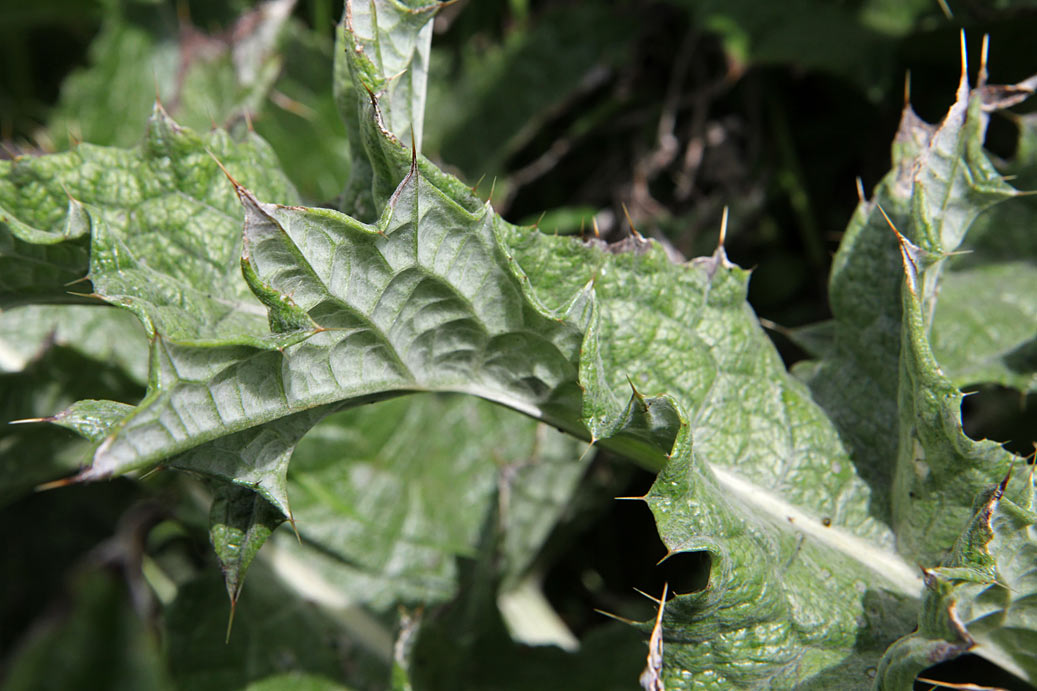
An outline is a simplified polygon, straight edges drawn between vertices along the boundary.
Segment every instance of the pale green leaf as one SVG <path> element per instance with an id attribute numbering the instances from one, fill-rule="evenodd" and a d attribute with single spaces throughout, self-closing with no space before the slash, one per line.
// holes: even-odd
<path id="1" fill-rule="evenodd" d="M 145 140 L 138 149 L 122 150 L 82 144 L 70 152 L 0 162 L 0 206 L 4 224 L 0 229 L 14 244 L 0 247 L 0 261 L 14 266 L 27 264 L 23 250 L 41 253 L 30 276 L 12 268 L 2 288 L 10 301 L 34 294 L 36 301 L 67 299 L 67 292 L 89 292 L 89 283 L 67 288 L 64 284 L 90 276 L 95 290 L 112 303 L 131 307 L 145 323 L 149 337 L 157 327 L 166 335 L 188 335 L 198 330 L 192 323 L 220 321 L 224 332 L 265 332 L 261 306 L 237 278 L 240 241 L 236 196 L 213 157 L 218 158 L 230 173 L 288 201 L 294 199 L 294 190 L 281 174 L 267 171 L 276 167 L 275 158 L 265 142 L 251 134 L 240 144 L 219 130 L 203 138 L 173 123 L 160 107 L 155 109 Z M 206 294 L 213 281 L 227 285 L 235 294 L 214 299 Z"/>
<path id="2" fill-rule="evenodd" d="M 93 442 L 99 442 L 107 436 L 113 426 L 129 414 L 134 406 L 116 401 L 106 400 L 93 400 L 85 399 L 77 401 L 67 408 L 51 417 L 47 420 L 60 427 L 64 427 L 75 431 L 80 435 Z"/>
<path id="3" fill-rule="evenodd" d="M 508 588 L 524 573 L 563 510 L 593 454 L 581 455 L 587 445 L 527 418 L 470 397 L 424 395 L 353 408 L 326 419 L 299 443 L 289 473 L 293 515 L 304 542 L 319 549 L 296 546 L 288 535 L 280 546 L 296 555 L 344 595 L 382 610 L 397 601 L 434 603 L 456 595 L 456 558 L 471 557 L 487 514 L 498 510 L 500 569 Z M 464 507 L 464 511 L 446 511 L 443 507 Z"/>
<path id="4" fill-rule="evenodd" d="M 982 295 L 963 296 L 953 281 L 945 292 L 941 280 L 955 274 L 946 268 L 948 256 L 958 249 L 976 218 L 989 206 L 1018 194 L 999 175 L 982 146 L 986 123 L 983 88 L 971 91 L 963 78 L 955 103 L 938 127 L 924 123 L 907 107 L 894 146 L 894 169 L 879 185 L 872 200 L 861 202 L 837 256 L 830 285 L 835 326 L 807 334 L 826 359 L 802 368 L 817 398 L 840 427 L 866 480 L 889 502 L 873 507 L 879 517 L 886 511 L 897 538 L 897 551 L 925 566 L 938 566 L 967 525 L 974 499 L 1005 476 L 1014 458 L 996 443 L 971 441 L 961 430 L 960 390 L 943 372 L 930 343 L 934 313 L 944 301 L 957 298 L 967 305 Z M 966 651 L 955 631 L 944 630 L 926 643 L 919 638 L 905 639 L 890 655 L 912 661 L 877 680 L 881 688 L 907 688 L 927 658 L 930 665 Z M 978 321 L 954 324 L 958 331 L 941 331 L 950 340 L 964 341 L 960 333 L 987 328 Z M 964 309 L 953 304 L 948 313 L 961 316 Z M 1014 199 L 1002 208 L 1021 203 Z"/>

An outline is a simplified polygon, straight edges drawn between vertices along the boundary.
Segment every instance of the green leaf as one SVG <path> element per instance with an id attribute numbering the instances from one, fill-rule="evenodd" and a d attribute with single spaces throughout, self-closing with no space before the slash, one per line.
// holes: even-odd
<path id="1" fill-rule="evenodd" d="M 229 281 L 229 274 L 237 274 L 240 244 L 236 198 L 213 156 L 232 174 L 286 200 L 294 199 L 294 191 L 283 175 L 267 172 L 276 166 L 272 152 L 262 140 L 250 133 L 240 145 L 219 130 L 202 138 L 174 123 L 159 106 L 155 108 L 144 143 L 138 149 L 122 150 L 83 144 L 69 152 L 0 162 L 0 209 L 5 237 L 14 237 L 13 244 L 0 244 L 0 262 L 13 267 L 27 264 L 25 252 L 35 253 L 34 269 L 28 273 L 12 268 L 0 286 L 0 299 L 7 303 L 30 294 L 36 300 L 68 300 L 66 283 L 89 276 L 96 292 L 115 304 L 129 307 L 144 319 L 149 337 L 156 329 L 173 334 L 190 334 L 193 321 L 224 321 L 224 331 L 265 332 L 258 304 L 239 280 Z M 230 304 L 209 298 L 207 287 L 216 282 L 237 290 Z M 182 285 L 186 279 L 197 287 Z"/>
<path id="2" fill-rule="evenodd" d="M 29 159 L 24 157 L 10 161 L 0 161 L 0 280 L 0 306 L 7 308 L 23 302 L 49 301 L 70 302 L 77 301 L 77 297 L 68 295 L 67 285 L 81 280 L 86 274 L 89 247 L 90 219 L 80 203 L 61 190 L 60 185 L 50 186 L 58 177 L 60 169 L 71 169 L 55 158 Z"/>
<path id="3" fill-rule="evenodd" d="M 240 595 L 246 572 L 261 547 L 273 532 L 284 520 L 284 515 L 256 492 L 231 484 L 221 484 L 216 487 L 210 513 L 210 538 L 223 572 L 233 611 Z"/>
<path id="4" fill-rule="evenodd" d="M 973 442 L 961 432 L 960 392 L 939 369 L 927 340 L 943 255 L 956 250 L 981 205 L 1005 198 L 1013 191 L 1001 179 L 981 150 L 984 119 L 979 98 L 971 98 L 964 79 L 955 105 L 933 136 L 928 152 L 932 167 L 923 167 L 915 176 L 912 215 L 905 239 L 900 240 L 905 279 L 901 292 L 903 321 L 899 374 L 900 378 L 897 463 L 892 484 L 893 520 L 898 532 L 898 548 L 905 554 L 919 555 L 928 563 L 938 560 L 953 543 L 971 512 L 970 507 L 975 495 L 1005 475 L 1014 458 L 994 442 Z M 917 240 L 917 248 L 908 239 Z"/>
<path id="5" fill-rule="evenodd" d="M 346 3 L 342 36 L 348 40 L 350 78 L 336 82 L 343 102 L 353 101 L 370 103 L 370 93 L 377 97 L 381 125 L 402 143 L 413 141 L 417 151 L 421 148 L 429 54 L 433 17 L 441 3 L 422 0 Z"/>
<path id="6" fill-rule="evenodd" d="M 951 258 L 941 282 L 941 297 L 933 316 L 931 340 L 934 354 L 941 367 L 958 387 L 995 382 L 1029 392 L 1037 390 L 1037 357 L 1033 324 L 1037 322 L 1037 301 L 1031 288 L 1037 280 L 1037 241 L 1029 230 L 1037 216 L 1037 198 L 1026 194 L 1009 204 L 1001 204 L 987 211 L 976 220 L 962 246 L 966 253 Z M 1014 118 L 1019 134 L 1015 158 L 998 168 L 1021 190 L 1037 190 L 1037 118 L 1031 115 Z"/>
<path id="7" fill-rule="evenodd" d="M 635 238 L 620 246 L 598 247 L 509 227 L 457 182 L 410 153 L 374 119 L 367 119 L 364 143 L 376 170 L 396 180 L 376 223 L 365 224 L 333 211 L 263 203 L 245 189 L 244 274 L 282 329 L 309 319 L 318 326 L 282 349 L 246 357 L 215 341 L 196 341 L 184 354 L 165 348 L 172 364 L 161 366 L 162 393 L 150 397 L 101 445 L 84 480 L 145 467 L 187 451 L 206 463 L 205 471 L 244 482 L 237 460 L 258 436 L 292 426 L 291 440 L 325 411 L 411 390 L 458 391 L 497 401 L 619 450 L 650 467 L 668 466 L 647 498 L 671 551 L 709 550 L 715 559 L 710 590 L 680 597 L 672 611 L 684 616 L 684 627 L 710 614 L 732 613 L 716 623 L 705 651 L 696 632 L 677 651 L 669 675 L 705 668 L 752 683 L 810 678 L 829 667 L 852 677 L 909 626 L 909 598 L 921 589 L 913 570 L 889 550 L 893 534 L 868 513 L 869 488 L 857 478 L 835 432 L 800 384 L 792 380 L 744 300 L 748 273 L 728 263 L 722 252 L 687 265 L 672 265 L 660 247 Z M 743 640 L 769 639 L 758 666 L 735 672 L 721 662 L 747 649 L 732 632 L 749 630 Z M 209 452 L 218 446 L 230 462 Z"/>
<path id="8" fill-rule="evenodd" d="M 1002 179 L 981 147 L 986 121 L 979 92 L 973 98 L 964 81 L 954 105 L 938 128 L 923 122 L 906 106 L 893 148 L 894 168 L 877 187 L 871 200 L 862 201 L 849 225 L 833 266 L 829 292 L 835 321 L 829 340 L 815 349 L 826 356 L 820 362 L 797 365 L 797 372 L 807 380 L 815 397 L 836 424 L 863 479 L 874 488 L 872 513 L 895 527 L 899 552 L 926 563 L 938 562 L 953 543 L 969 515 L 973 497 L 1006 473 L 1011 456 L 992 443 L 976 446 L 960 432 L 960 392 L 941 372 L 929 348 L 930 325 L 946 257 L 957 250 L 969 227 L 984 208 L 1017 194 Z M 900 244 L 885 216 L 905 238 Z M 906 271 L 910 288 L 902 288 Z M 888 433 L 900 429 L 900 439 Z"/>
<path id="9" fill-rule="evenodd" d="M 972 91 L 963 77 L 955 103 L 939 126 L 927 125 L 906 107 L 894 147 L 894 169 L 880 184 L 872 201 L 862 200 L 836 258 L 830 286 L 835 323 L 818 350 L 826 360 L 801 368 L 819 401 L 834 418 L 854 452 L 854 460 L 878 497 L 889 496 L 889 503 L 872 508 L 879 516 L 886 512 L 897 536 L 897 550 L 925 565 L 936 565 L 943 559 L 968 522 L 974 499 L 1006 475 L 1014 457 L 994 442 L 974 442 L 961 431 L 961 393 L 935 360 L 929 338 L 937 304 L 961 295 L 953 290 L 942 292 L 947 257 L 959 247 L 981 210 L 1017 194 L 1001 177 L 982 148 L 986 124 L 984 87 Z M 890 655 L 910 658 L 915 665 L 938 647 L 944 660 L 967 649 L 946 629 L 946 640 L 907 639 Z M 883 688 L 902 688 L 910 680 L 903 668 L 880 679 Z M 901 264 L 896 274 L 885 268 L 895 263 Z M 891 232 L 886 215 L 899 231 Z M 862 290 L 871 276 L 871 291 Z M 891 337 L 899 332 L 899 344 Z"/>
<path id="10" fill-rule="evenodd" d="M 262 298 L 280 295 L 295 313 L 305 312 L 318 327 L 293 338 L 296 344 L 254 354 L 205 332 L 212 345 L 156 343 L 152 379 L 160 386 L 101 447 L 85 480 L 143 467 L 206 442 L 298 413 L 317 421 L 316 408 L 343 404 L 355 405 L 393 394 L 419 390 L 460 390 L 507 403 L 530 414 L 558 410 L 545 416 L 572 430 L 573 401 L 579 335 L 575 328 L 541 312 L 523 297 L 521 285 L 498 248 L 491 227 L 502 222 L 486 208 L 465 209 L 416 173 L 408 174 L 378 225 L 364 225 L 332 210 L 263 204 L 240 188 L 246 212 L 243 264 Z M 420 217 L 428 216 L 427 238 L 415 243 Z"/>
<path id="11" fill-rule="evenodd" d="M 1037 581 L 1034 577 L 1034 565 L 1037 561 L 1037 508 L 1034 473 L 1030 468 L 1020 505 L 1004 497 L 1008 478 L 979 502 L 976 511 L 945 564 L 926 571 L 926 591 L 918 631 L 899 641 L 888 650 L 880 665 L 878 681 L 883 688 L 906 688 L 924 668 L 967 651 L 986 657 L 1005 669 L 1032 683 L 1037 677 Z"/>
<path id="12" fill-rule="evenodd" d="M 646 497 L 669 552 L 709 550 L 713 557 L 710 585 L 702 594 L 683 594 L 667 605 L 668 630 L 678 630 L 680 643 L 669 645 L 665 681 L 679 689 L 691 679 L 716 686 L 791 685 L 832 667 L 831 677 L 859 684 L 870 664 L 899 632 L 910 630 L 911 597 L 922 586 L 910 567 L 891 551 L 892 534 L 868 513 L 869 489 L 856 476 L 835 432 L 803 388 L 789 378 L 771 344 L 744 301 L 748 273 L 728 263 L 722 251 L 684 266 L 672 265 L 661 248 L 631 240 L 626 251 L 612 254 L 565 239 L 530 235 L 525 244 L 512 243 L 524 269 L 547 285 L 592 281 L 600 317 L 597 323 L 602 371 L 612 373 L 612 390 L 620 389 L 626 378 L 647 392 L 671 392 L 689 419 L 670 454 L 671 459 Z M 750 657 L 756 664 L 725 665 L 722 661 Z"/>
<path id="13" fill-rule="evenodd" d="M 422 395 L 348 409 L 318 424 L 298 445 L 289 473 L 293 515 L 305 546 L 294 545 L 287 537 L 279 545 L 316 571 L 342 595 L 382 610 L 398 601 L 434 603 L 453 598 L 457 589 L 456 559 L 472 555 L 480 530 L 489 512 L 499 510 L 500 551 L 498 567 L 508 589 L 524 574 L 570 498 L 592 454 L 581 454 L 587 446 L 540 423 L 471 397 Z M 464 506 L 464 511 L 443 511 L 446 506 Z"/>
<path id="14" fill-rule="evenodd" d="M 99 442 L 105 438 L 115 424 L 124 418 L 133 409 L 132 405 L 109 400 L 78 400 L 67 408 L 46 420 L 58 426 L 73 430 L 80 435 L 93 442 Z"/>
<path id="15" fill-rule="evenodd" d="M 368 220 L 376 216 L 399 181 L 393 161 L 385 159 L 386 153 L 380 139 L 385 136 L 392 142 L 421 149 L 432 20 L 441 3 L 422 0 L 392 0 L 384 2 L 346 2 L 343 18 L 337 34 L 334 75 L 335 98 L 346 124 L 352 157 L 352 166 L 341 207 L 358 219 Z"/>

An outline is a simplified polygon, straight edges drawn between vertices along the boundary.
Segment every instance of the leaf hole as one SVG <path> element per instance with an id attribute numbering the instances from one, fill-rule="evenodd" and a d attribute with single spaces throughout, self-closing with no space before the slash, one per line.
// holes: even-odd
<path id="1" fill-rule="evenodd" d="M 683 594 L 700 590 L 709 582 L 710 558 L 706 552 L 674 553 L 664 560 L 668 551 L 660 539 L 651 510 L 645 502 L 634 500 L 608 500 L 613 497 L 641 497 L 649 490 L 655 478 L 654 474 L 628 467 L 628 463 L 601 451 L 589 469 L 583 485 L 596 487 L 594 491 L 603 501 L 600 514 L 582 517 L 580 526 L 564 526 L 552 536 L 545 550 L 557 550 L 562 553 L 545 577 L 544 593 L 578 638 L 597 627 L 606 625 L 611 621 L 596 610 L 638 621 L 647 621 L 656 615 L 656 604 L 636 591 L 656 597 L 661 595 L 664 583 L 669 583 L 669 592 Z"/>
<path id="2" fill-rule="evenodd" d="M 917 676 L 923 679 L 958 684 L 969 683 L 971 688 L 999 688 L 1008 691 L 1033 691 L 1034 687 L 978 655 L 964 654 L 928 668 Z M 914 691 L 928 691 L 935 686 L 931 683 L 915 680 Z"/>
<path id="3" fill-rule="evenodd" d="M 1034 444 L 1037 439 L 1037 393 L 1024 394 L 1015 389 L 994 385 L 985 385 L 971 388 L 970 395 L 965 396 L 961 405 L 963 429 L 966 435 L 975 440 L 988 439 L 1003 443 L 1005 448 L 1015 454 L 1026 457 L 1034 453 Z"/>

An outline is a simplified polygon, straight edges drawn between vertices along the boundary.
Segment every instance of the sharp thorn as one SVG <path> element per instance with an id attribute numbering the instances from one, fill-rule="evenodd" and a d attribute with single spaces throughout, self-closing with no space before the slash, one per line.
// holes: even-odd
<path id="1" fill-rule="evenodd" d="M 225 638 L 225 645 L 229 644 L 229 641 L 236 612 L 237 598 L 237 594 L 231 599 L 231 606 L 228 618 L 228 621 Z"/>
<path id="2" fill-rule="evenodd" d="M 34 487 L 34 491 L 38 492 L 47 491 L 49 490 L 68 486 L 77 482 L 77 476 L 70 476 L 38 485 Z"/>
<path id="3" fill-rule="evenodd" d="M 981 46 L 980 66 L 979 73 L 977 77 L 977 86 L 982 87 L 986 85 L 988 75 L 987 70 L 987 64 L 989 53 L 989 34 L 984 34 Z"/>
<path id="4" fill-rule="evenodd" d="M 639 239 L 644 239 L 643 237 L 637 230 L 625 204 L 621 202 L 621 206 L 623 210 L 625 217 L 627 221 L 632 235 Z"/>
<path id="5" fill-rule="evenodd" d="M 960 44 L 961 66 L 961 83 L 968 83 L 968 60 L 966 34 L 963 27 L 960 31 Z"/>
<path id="6" fill-rule="evenodd" d="M 723 209 L 720 232 L 717 247 L 719 249 L 723 248 L 725 244 L 728 225 L 729 213 L 729 208 L 726 204 Z"/>

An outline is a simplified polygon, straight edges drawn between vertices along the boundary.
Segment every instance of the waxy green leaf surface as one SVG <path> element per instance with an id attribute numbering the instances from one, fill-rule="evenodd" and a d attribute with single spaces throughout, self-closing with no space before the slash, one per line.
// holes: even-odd
<path id="1" fill-rule="evenodd" d="M 1022 472 L 991 496 L 1015 460 L 997 444 L 971 441 L 961 430 L 959 384 L 973 376 L 1029 388 L 1026 334 L 1001 331 L 992 354 L 970 355 L 966 334 L 940 325 L 941 304 L 975 279 L 1007 268 L 982 261 L 971 274 L 949 261 L 980 214 L 1020 202 L 982 147 L 988 112 L 1003 105 L 984 84 L 972 91 L 964 79 L 946 119 L 933 127 L 906 109 L 894 145 L 894 168 L 855 213 L 835 261 L 830 287 L 834 322 L 803 336 L 819 359 L 790 375 L 745 300 L 750 273 L 730 263 L 722 246 L 713 255 L 674 265 L 660 246 L 636 235 L 613 245 L 550 236 L 506 223 L 465 186 L 419 155 L 432 4 L 347 3 L 336 73 L 338 103 L 346 117 L 353 157 L 341 211 L 300 206 L 267 146 L 254 134 L 237 143 L 219 130 L 202 139 L 157 110 L 137 151 L 81 146 L 68 154 L 15 161 L 0 169 L 1 261 L 34 266 L 0 284 L 7 302 L 60 299 L 66 280 L 89 275 L 94 296 L 136 313 L 149 339 L 148 391 L 138 406 L 86 400 L 54 417 L 98 444 L 79 480 L 95 480 L 161 465 L 203 474 L 238 486 L 219 489 L 212 537 L 235 599 L 247 566 L 281 517 L 299 518 L 300 532 L 322 555 L 277 546 L 313 579 L 385 611 L 398 599 L 438 602 L 456 595 L 455 557 L 471 558 L 489 569 L 486 523 L 499 511 L 508 579 L 523 572 L 565 500 L 565 489 L 546 502 L 544 522 L 505 515 L 516 502 L 510 475 L 523 459 L 546 458 L 543 483 L 572 487 L 582 444 L 555 439 L 541 452 L 510 441 L 452 459 L 449 441 L 417 472 L 414 451 L 390 447 L 414 436 L 403 408 L 373 407 L 369 427 L 386 434 L 372 460 L 359 443 L 308 449 L 289 494 L 288 463 L 304 435 L 332 413 L 357 416 L 351 425 L 327 419 L 317 437 L 356 430 L 358 406 L 416 392 L 463 393 L 506 406 L 659 472 L 645 500 L 670 553 L 708 551 L 712 570 L 705 590 L 678 594 L 665 606 L 663 678 L 668 689 L 783 688 L 908 688 L 923 665 L 973 649 L 1032 682 L 1036 676 L 1022 632 L 1037 629 L 1032 606 L 1032 477 Z M 450 399 L 430 415 L 464 417 L 451 428 L 466 438 L 494 424 L 493 415 Z M 431 505 L 459 491 L 472 512 L 437 520 Z M 1021 316 L 1034 315 L 1032 292 L 1009 290 L 1001 311 L 1014 301 Z M 943 353 L 960 353 L 952 376 L 942 370 L 931 341 L 940 341 Z M 509 434 L 544 434 L 542 425 L 506 423 Z M 389 574 L 398 580 L 363 596 L 359 588 Z M 385 655 L 383 630 L 367 640 Z M 173 672 L 192 680 L 197 671 L 182 665 Z M 498 573 L 478 580 L 491 593 Z M 503 464 L 482 459 L 500 450 Z"/>

